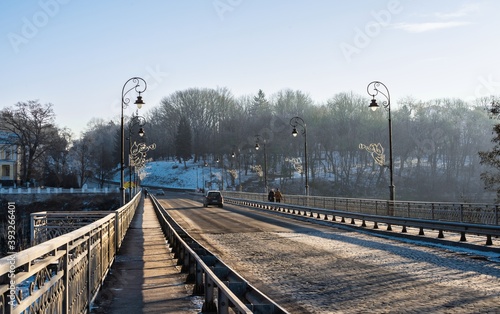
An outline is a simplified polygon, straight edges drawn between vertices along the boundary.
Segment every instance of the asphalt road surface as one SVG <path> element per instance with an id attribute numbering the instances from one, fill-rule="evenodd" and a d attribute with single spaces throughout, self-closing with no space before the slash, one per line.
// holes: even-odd
<path id="1" fill-rule="evenodd" d="M 179 193 L 166 195 L 160 199 L 161 203 L 184 229 L 199 242 L 245 278 L 253 285 L 292 313 L 500 313 L 500 263 L 477 258 L 473 255 L 461 254 L 447 248 L 430 247 L 399 241 L 289 218 L 282 214 L 225 204 L 224 208 L 213 207 L 203 208 L 200 196 Z"/>

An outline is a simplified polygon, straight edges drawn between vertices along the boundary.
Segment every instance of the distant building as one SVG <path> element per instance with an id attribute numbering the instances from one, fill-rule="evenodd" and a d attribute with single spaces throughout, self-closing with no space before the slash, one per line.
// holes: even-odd
<path id="1" fill-rule="evenodd" d="M 0 130 L 0 183 L 2 187 L 9 186 L 19 185 L 20 181 L 20 170 L 19 151 L 19 147 L 16 143 L 17 138 L 14 133 L 9 132 Z"/>

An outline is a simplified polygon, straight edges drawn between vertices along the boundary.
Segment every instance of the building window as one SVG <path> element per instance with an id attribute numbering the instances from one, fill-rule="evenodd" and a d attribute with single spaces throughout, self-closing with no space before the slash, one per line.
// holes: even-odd
<path id="1" fill-rule="evenodd" d="M 2 177 L 10 177 L 10 165 L 2 165 L 2 167 L 1 171 Z"/>

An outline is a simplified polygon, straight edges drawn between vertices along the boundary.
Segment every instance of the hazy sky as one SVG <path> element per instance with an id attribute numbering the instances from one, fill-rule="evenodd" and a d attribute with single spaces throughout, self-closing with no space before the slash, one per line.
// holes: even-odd
<path id="1" fill-rule="evenodd" d="M 0 84 L 2 99 L 0 107 L 11 106 L 20 101 L 35 100 L 53 104 L 58 126 L 71 128 L 77 137 L 92 117 L 119 120 L 122 87 L 130 77 L 139 76 L 148 81 L 148 90 L 142 95 L 146 103 L 142 110 L 157 106 L 162 98 L 173 92 L 193 87 L 207 88 L 226 87 L 236 96 L 255 95 L 260 88 L 269 96 L 284 88 L 305 91 L 320 105 L 338 92 L 352 92 L 367 96 L 366 87 L 372 80 L 380 80 L 389 88 L 393 107 L 399 98 L 410 96 L 423 100 L 447 97 L 468 100 L 500 93 L 500 1 L 490 0 L 467 1 L 447 0 L 437 1 L 315 0 L 122 0 L 42 0 L 38 1 L 3 0 L 0 4 L 0 61 L 1 67 Z M 129 116 L 136 108 L 128 107 L 124 113 Z"/>

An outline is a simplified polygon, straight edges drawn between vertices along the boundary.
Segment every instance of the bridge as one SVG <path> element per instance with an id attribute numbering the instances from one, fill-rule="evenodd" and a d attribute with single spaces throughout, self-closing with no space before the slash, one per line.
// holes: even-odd
<path id="1" fill-rule="evenodd" d="M 127 311 L 133 313 L 197 313 L 201 311 L 205 313 L 288 313 L 283 308 L 257 289 L 199 244 L 189 238 L 161 206 L 155 197 L 145 199 L 138 193 L 130 202 L 115 212 L 69 213 L 37 213 L 32 216 L 32 247 L 0 259 L 0 313 L 121 313 Z M 403 234 L 409 226 L 424 230 L 439 230 L 438 237 L 443 239 L 445 232 L 460 232 L 460 242 L 467 242 L 467 234 L 484 236 L 484 250 L 498 251 L 498 244 L 492 241 L 500 236 L 499 213 L 497 205 L 403 202 L 314 197 L 287 196 L 287 204 L 267 203 L 263 194 L 225 192 L 226 200 L 231 203 L 263 210 L 320 220 L 337 221 L 346 225 L 355 225 L 358 220 L 360 228 L 366 228 L 366 222 L 371 221 L 374 230 L 383 225 L 390 232 L 395 225 L 401 226 Z M 186 283 L 192 284 L 192 293 L 187 293 Z"/>

